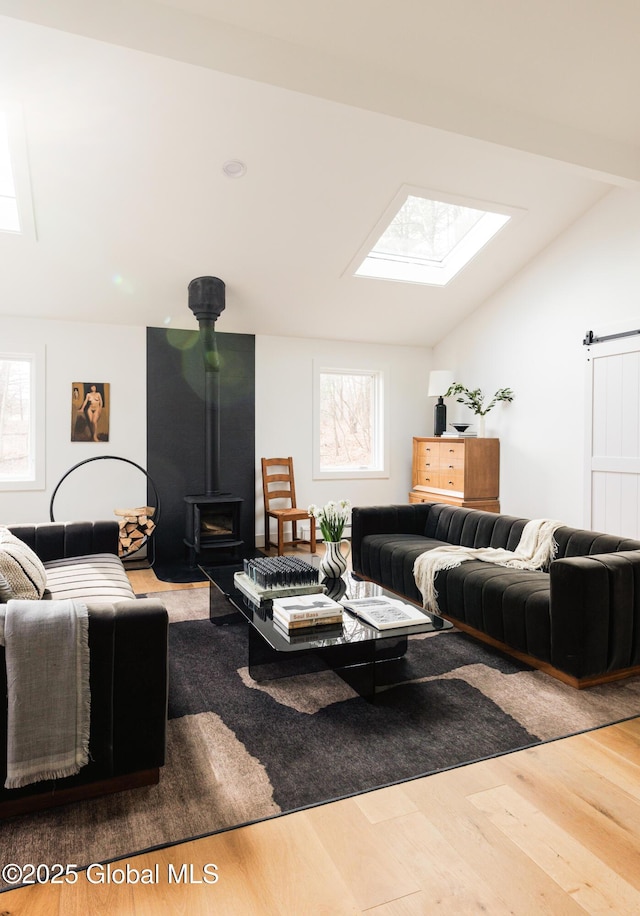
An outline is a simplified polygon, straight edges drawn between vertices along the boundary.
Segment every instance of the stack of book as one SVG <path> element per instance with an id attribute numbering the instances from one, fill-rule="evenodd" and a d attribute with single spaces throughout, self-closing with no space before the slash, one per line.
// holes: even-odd
<path id="1" fill-rule="evenodd" d="M 311 627 L 334 627 L 342 623 L 343 608 L 340 604 L 325 595 L 316 594 L 314 595 L 300 595 L 288 597 L 274 598 L 272 610 L 274 623 L 287 633 Z"/>

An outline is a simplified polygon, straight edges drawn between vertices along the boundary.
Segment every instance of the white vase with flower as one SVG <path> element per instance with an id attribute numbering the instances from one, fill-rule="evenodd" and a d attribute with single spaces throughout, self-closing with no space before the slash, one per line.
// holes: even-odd
<path id="1" fill-rule="evenodd" d="M 345 573 L 347 568 L 347 561 L 351 548 L 349 541 L 343 537 L 344 529 L 349 519 L 350 503 L 347 499 L 338 502 L 330 501 L 322 508 L 312 504 L 308 509 L 309 515 L 318 521 L 324 541 L 325 552 L 320 562 L 319 567 L 321 574 L 327 579 L 337 579 Z M 346 544 L 346 552 L 342 552 L 342 544 Z"/>

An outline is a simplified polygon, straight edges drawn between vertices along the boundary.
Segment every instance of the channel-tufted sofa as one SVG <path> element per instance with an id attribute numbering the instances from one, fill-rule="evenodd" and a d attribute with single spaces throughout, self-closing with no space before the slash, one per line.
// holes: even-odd
<path id="1" fill-rule="evenodd" d="M 159 769 L 164 763 L 167 714 L 168 615 L 164 606 L 158 600 L 136 598 L 117 553 L 118 545 L 118 522 L 109 520 L 94 522 L 48 523 L 9 526 L 10 531 L 33 550 L 43 562 L 47 573 L 47 589 L 43 598 L 69 598 L 83 600 L 89 612 L 90 684 L 91 695 L 90 762 L 75 776 L 53 781 L 41 782 L 14 789 L 5 789 L 7 751 L 7 687 L 4 648 L 0 648 L 0 694 L 5 698 L 0 704 L 0 818 L 72 801 L 159 782 Z"/>
<path id="2" fill-rule="evenodd" d="M 576 687 L 584 687 L 640 673 L 640 541 L 567 527 L 556 530 L 557 553 L 548 570 L 529 571 L 503 567 L 477 560 L 466 561 L 456 568 L 438 571 L 435 580 L 440 613 L 460 629 Z M 413 578 L 413 564 L 418 554 L 442 544 L 516 549 L 527 519 L 441 504 L 420 504 L 354 508 L 352 514 L 352 563 L 355 574 L 374 581 L 419 604 L 422 598 Z"/>

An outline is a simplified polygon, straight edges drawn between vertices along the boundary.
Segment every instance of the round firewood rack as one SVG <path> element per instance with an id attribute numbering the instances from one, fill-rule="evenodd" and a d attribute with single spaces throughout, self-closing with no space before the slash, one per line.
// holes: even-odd
<path id="1" fill-rule="evenodd" d="M 55 498 L 62 483 L 75 471 L 82 466 L 95 461 L 110 460 L 120 461 L 129 464 L 141 472 L 145 477 L 153 495 L 154 508 L 153 519 L 156 529 L 160 518 L 160 498 L 156 487 L 151 477 L 142 466 L 131 460 L 120 456 L 108 455 L 101 455 L 85 459 L 79 462 L 66 471 L 55 486 L 51 497 L 49 509 L 50 522 L 55 522 L 54 511 L 54 504 Z M 122 560 L 129 558 L 140 551 L 147 543 L 151 549 L 154 545 L 153 538 L 154 531 L 150 535 L 145 535 L 137 546 L 119 555 Z M 151 550 L 147 555 L 151 567 L 155 560 L 155 551 Z"/>

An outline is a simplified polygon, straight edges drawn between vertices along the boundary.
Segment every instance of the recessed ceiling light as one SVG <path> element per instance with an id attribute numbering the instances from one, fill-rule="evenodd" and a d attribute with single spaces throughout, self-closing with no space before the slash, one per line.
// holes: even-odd
<path id="1" fill-rule="evenodd" d="M 247 168 L 246 164 L 242 161 L 237 159 L 232 159 L 225 162 L 222 168 L 226 176 L 232 178 L 238 178 L 242 177 L 246 174 Z"/>

